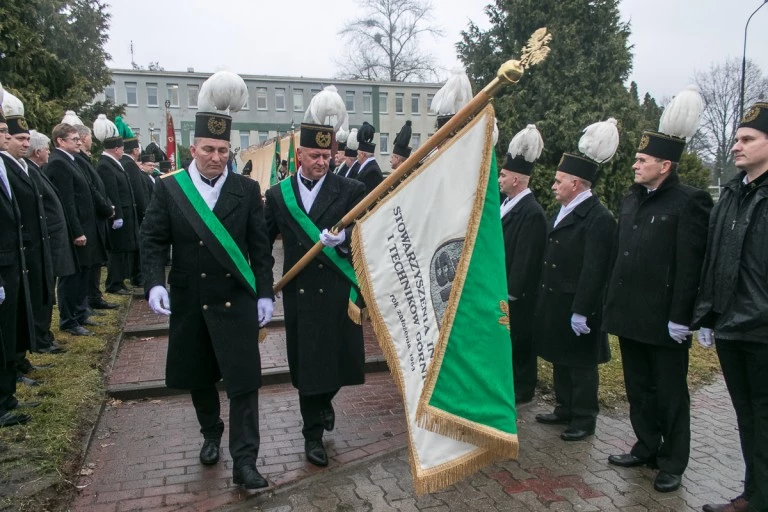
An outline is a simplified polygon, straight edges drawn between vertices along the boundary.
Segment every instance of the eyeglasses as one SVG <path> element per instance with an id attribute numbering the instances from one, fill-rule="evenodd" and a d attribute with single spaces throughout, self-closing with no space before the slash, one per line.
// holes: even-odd
<path id="1" fill-rule="evenodd" d="M 68 141 L 67 140 L 75 142 L 81 142 L 81 138 L 79 137 L 72 137 L 68 138 L 63 138 L 61 139 L 66 141 Z"/>

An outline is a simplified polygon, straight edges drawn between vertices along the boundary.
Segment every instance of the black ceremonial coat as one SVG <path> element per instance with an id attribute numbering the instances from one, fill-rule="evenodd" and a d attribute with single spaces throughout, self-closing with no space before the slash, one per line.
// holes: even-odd
<path id="1" fill-rule="evenodd" d="M 532 336 L 533 317 L 547 237 L 547 221 L 544 211 L 531 193 L 524 197 L 501 218 L 505 250 L 505 262 L 508 294 L 518 299 L 510 302 L 510 329 L 513 337 L 528 337 Z"/>
<path id="2" fill-rule="evenodd" d="M 359 173 L 360 163 L 356 160 L 355 160 L 348 173 L 345 177 L 349 178 L 350 179 L 357 179 L 358 173 Z"/>
<path id="3" fill-rule="evenodd" d="M 187 204 L 179 185 L 171 173 L 159 179 L 141 228 L 141 263 L 147 295 L 154 286 L 165 285 L 165 268 L 168 246 L 173 245 L 171 269 L 169 275 L 171 311 L 168 352 L 166 367 L 166 385 L 171 388 L 194 389 L 211 385 L 223 377 L 229 397 L 254 391 L 261 386 L 260 354 L 258 343 L 258 318 L 257 301 L 259 297 L 272 298 L 272 261 L 267 233 L 264 223 L 263 205 L 258 182 L 231 172 L 227 176 L 213 211 L 248 260 L 255 276 L 257 292 L 253 292 L 231 262 L 221 255 L 223 250 L 197 214 Z"/>
<path id="4" fill-rule="evenodd" d="M 376 160 L 372 160 L 365 165 L 357 174 L 356 179 L 364 183 L 366 188 L 366 194 L 370 193 L 376 186 L 384 180 L 382 172 Z"/>
<path id="5" fill-rule="evenodd" d="M 592 196 L 580 204 L 554 228 L 555 215 L 549 220 L 549 231 L 542 271 L 541 284 L 538 292 L 534 333 L 534 342 L 541 357 L 550 362 L 570 366 L 589 366 L 609 361 L 610 355 L 607 334 L 601 330 L 603 297 L 609 270 L 616 224 L 610 212 L 596 197 Z M 573 312 L 586 316 L 591 333 L 576 336 L 572 330 L 570 322 Z"/>
<path id="6" fill-rule="evenodd" d="M 128 176 L 134 196 L 136 207 L 136 212 L 139 225 L 143 220 L 147 207 L 151 199 L 151 194 L 148 190 L 145 179 L 151 182 L 151 180 L 141 169 L 133 158 L 128 155 L 123 155 L 120 160 Z"/>
<path id="7" fill-rule="evenodd" d="M 690 346 L 690 336 L 686 344 L 679 344 L 668 336 L 668 321 L 690 326 L 706 246 L 709 215 L 713 203 L 709 193 L 680 183 L 677 173 L 671 175 L 650 195 L 642 185 L 633 185 L 621 204 L 615 260 L 609 282 L 604 313 L 604 328 L 607 332 L 643 343 L 684 349 Z"/>
<path id="8" fill-rule="evenodd" d="M 322 253 L 283 288 L 288 361 L 293 385 L 303 394 L 315 394 L 333 391 L 343 386 L 364 383 L 364 350 L 362 328 L 348 317 L 350 283 Z M 365 196 L 364 184 L 328 172 L 308 216 L 321 231 L 333 226 Z M 279 233 L 282 237 L 284 252 L 284 272 L 290 269 L 314 245 L 289 212 L 277 184 L 266 192 L 266 220 L 270 238 L 273 242 Z M 303 209 L 296 176 L 291 176 L 290 181 L 299 205 Z M 345 246 L 348 250 L 351 239 L 351 228 L 347 228 Z M 337 254 L 349 257 L 350 253 L 344 253 L 337 248 Z"/>
<path id="9" fill-rule="evenodd" d="M 124 223 L 121 229 L 111 229 L 111 222 L 108 231 L 110 251 L 119 253 L 124 252 L 133 252 L 138 250 L 138 223 L 136 211 L 136 199 L 127 172 L 114 160 L 108 156 L 102 154 L 97 165 L 97 171 L 105 186 L 108 196 L 115 207 L 115 217 L 111 220 L 123 219 Z"/>
<path id="10" fill-rule="evenodd" d="M 90 157 L 82 152 L 75 154 L 75 161 L 82 172 L 90 188 L 93 203 L 95 210 L 98 239 L 98 259 L 97 264 L 105 262 L 107 258 L 106 252 L 108 245 L 108 229 L 110 228 L 108 219 L 110 219 L 114 214 L 111 201 L 107 194 L 105 186 L 103 181 L 92 164 Z"/>

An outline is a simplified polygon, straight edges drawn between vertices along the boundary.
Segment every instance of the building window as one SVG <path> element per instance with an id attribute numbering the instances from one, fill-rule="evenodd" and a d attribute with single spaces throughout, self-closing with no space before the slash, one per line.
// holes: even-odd
<path id="1" fill-rule="evenodd" d="M 176 145 L 180 145 L 182 144 L 181 137 L 181 130 L 176 129 L 178 130 L 174 130 L 175 142 Z M 167 155 L 167 156 L 170 160 L 173 156 L 174 155 Z"/>
<path id="2" fill-rule="evenodd" d="M 395 113 L 400 114 L 404 113 L 404 93 L 396 93 L 395 100 Z"/>
<path id="3" fill-rule="evenodd" d="M 126 104 L 129 106 L 138 106 L 137 89 L 137 83 L 127 83 L 127 81 L 125 85 L 126 89 Z"/>
<path id="4" fill-rule="evenodd" d="M 115 93 L 115 89 L 114 85 L 111 85 L 106 87 L 104 91 L 105 99 L 105 100 L 110 102 L 114 104 L 116 101 Z"/>
<path id="5" fill-rule="evenodd" d="M 434 113 L 432 111 L 432 102 L 434 98 L 434 94 L 430 93 L 431 94 L 427 94 L 427 103 L 428 111 L 430 115 L 434 115 Z"/>
<path id="6" fill-rule="evenodd" d="M 268 139 L 268 132 L 258 132 L 259 144 L 261 144 L 265 143 Z"/>
<path id="7" fill-rule="evenodd" d="M 372 96 L 371 92 L 363 92 L 363 113 L 372 113 Z"/>
<path id="8" fill-rule="evenodd" d="M 346 91 L 345 99 L 345 103 L 346 109 L 349 112 L 354 112 L 355 110 L 355 92 L 353 91 Z"/>
<path id="9" fill-rule="evenodd" d="M 420 134 L 418 133 L 414 133 L 411 138 L 410 145 L 413 150 L 417 149 L 420 145 Z"/>
<path id="10" fill-rule="evenodd" d="M 257 108 L 259 110 L 267 110 L 267 88 L 256 88 Z"/>
<path id="11" fill-rule="evenodd" d="M 199 86 L 197 85 L 188 85 L 188 106 L 191 108 L 197 108 L 198 104 L 198 100 Z"/>
<path id="12" fill-rule="evenodd" d="M 132 130 L 135 136 L 135 137 L 141 141 L 141 129 L 139 128 L 133 128 Z M 150 135 L 152 131 L 150 128 Z"/>
<path id="13" fill-rule="evenodd" d="M 147 106 L 152 107 L 158 107 L 158 87 L 156 83 L 146 83 L 147 101 Z"/>
<path id="14" fill-rule="evenodd" d="M 286 111 L 286 103 L 285 88 L 275 88 L 275 110 L 280 111 Z"/>
<path id="15" fill-rule="evenodd" d="M 383 154 L 387 154 L 389 153 L 388 144 L 389 134 L 387 133 L 380 133 L 380 139 L 379 143 L 380 153 Z"/>
<path id="16" fill-rule="evenodd" d="M 304 104 L 303 89 L 293 89 L 293 111 L 304 112 Z"/>
<path id="17" fill-rule="evenodd" d="M 241 131 L 240 134 L 240 147 L 242 151 L 250 146 L 250 132 L 246 131 Z"/>
<path id="18" fill-rule="evenodd" d="M 414 92 L 411 96 L 411 113 L 416 115 L 420 114 L 420 94 Z"/>
<path id="19" fill-rule="evenodd" d="M 380 92 L 382 93 L 379 93 L 379 112 L 384 114 L 388 113 L 388 93 L 384 92 Z"/>
<path id="20" fill-rule="evenodd" d="M 179 88 L 178 84 L 167 84 L 167 100 L 170 101 L 170 107 L 179 107 Z"/>

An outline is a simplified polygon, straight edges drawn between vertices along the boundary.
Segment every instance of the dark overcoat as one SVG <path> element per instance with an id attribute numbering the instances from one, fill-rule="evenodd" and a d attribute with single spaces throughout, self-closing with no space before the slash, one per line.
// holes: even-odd
<path id="1" fill-rule="evenodd" d="M 594 195 L 580 204 L 554 228 L 555 215 L 549 220 L 549 231 L 542 271 L 541 283 L 537 300 L 534 336 L 534 343 L 541 357 L 553 363 L 569 366 L 590 366 L 610 360 L 610 352 L 607 335 L 601 328 L 604 290 L 609 270 L 616 223 L 610 212 Z M 570 321 L 573 313 L 586 316 L 590 333 L 576 336 L 571 327 Z"/>
<path id="2" fill-rule="evenodd" d="M 347 174 L 348 175 L 344 176 L 350 179 L 357 179 L 358 173 L 359 173 L 360 165 L 359 161 L 355 160 L 352 165 Z"/>
<path id="3" fill-rule="evenodd" d="M 366 190 L 366 194 L 370 193 L 376 186 L 384 180 L 383 174 L 376 160 L 372 160 L 363 167 L 361 163 L 362 170 L 357 173 L 356 179 L 364 183 Z"/>
<path id="4" fill-rule="evenodd" d="M 120 160 L 128 176 L 134 196 L 136 207 L 136 213 L 139 225 L 142 222 L 148 205 L 151 199 L 151 195 L 147 193 L 147 190 L 144 178 L 148 178 L 131 156 L 124 154 Z"/>
<path id="5" fill-rule="evenodd" d="M 30 302 L 35 309 L 43 305 L 53 305 L 55 297 L 55 283 L 48 231 L 45 219 L 45 209 L 43 204 L 42 195 L 35 181 L 22 169 L 21 164 L 9 156 L 2 154 L 9 180 L 18 204 L 22 226 L 23 248 L 28 274 L 30 297 Z M 37 348 L 26 343 L 19 347 L 19 352 Z"/>
<path id="6" fill-rule="evenodd" d="M 272 298 L 272 258 L 264 220 L 263 205 L 258 182 L 229 172 L 213 210 L 250 264 L 256 280 L 256 293 L 251 289 L 231 261 L 224 254 L 221 246 L 187 202 L 172 173 L 159 180 L 141 227 L 141 262 L 147 295 L 154 286 L 164 286 L 168 246 L 173 245 L 171 269 L 168 278 L 171 307 L 168 353 L 166 368 L 166 385 L 171 388 L 196 389 L 212 385 L 223 377 L 229 397 L 254 391 L 261 386 L 260 354 L 258 343 L 258 297 Z"/>
<path id="7" fill-rule="evenodd" d="M 105 186 L 101 178 L 93 166 L 89 156 L 82 152 L 75 154 L 75 161 L 82 172 L 89 185 L 95 210 L 98 239 L 98 264 L 105 262 L 107 258 L 108 240 L 109 219 L 113 217 L 114 213 L 113 205 L 107 194 Z"/>
<path id="8" fill-rule="evenodd" d="M 547 220 L 543 209 L 532 194 L 527 194 L 501 218 L 505 250 L 505 262 L 508 294 L 518 299 L 509 303 L 510 329 L 513 340 L 517 337 L 529 338 L 532 334 L 533 317 L 547 238 Z"/>
<path id="9" fill-rule="evenodd" d="M 670 321 L 686 326 L 690 326 L 706 244 L 708 219 L 713 203 L 709 193 L 680 183 L 678 175 L 674 172 L 650 195 L 645 187 L 635 183 L 622 201 L 617 233 L 615 258 L 606 296 L 603 327 L 607 332 L 643 343 L 684 348 L 690 347 L 690 336 L 687 343 L 679 344 L 669 336 L 668 325 Z"/>
<path id="10" fill-rule="evenodd" d="M 351 320 L 348 314 L 350 283 L 322 253 L 283 288 L 283 294 L 288 360 L 293 385 L 303 394 L 314 394 L 334 391 L 344 386 L 364 383 L 364 350 L 362 328 Z M 320 231 L 333 226 L 365 196 L 365 188 L 362 183 L 328 172 L 321 189 L 307 214 Z M 284 272 L 290 269 L 314 244 L 300 227 L 289 211 L 279 189 L 279 184 L 266 191 L 266 221 L 270 237 L 273 242 L 279 233 L 282 237 L 284 252 Z M 350 257 L 351 228 L 347 228 L 344 250 L 337 248 L 337 255 Z M 300 208 L 304 209 L 300 196 L 296 176 L 291 176 L 290 183 Z"/>
<path id="11" fill-rule="evenodd" d="M 23 242 L 21 223 L 21 216 L 15 196 L 9 198 L 2 184 L 0 184 L 0 251 L 0 287 L 4 287 L 6 298 L 0 306 L 0 367 L 16 359 L 18 341 L 28 346 L 30 334 L 34 332 L 28 283 L 24 255 L 21 249 Z"/>
<path id="12" fill-rule="evenodd" d="M 138 225 L 135 195 L 127 173 L 114 159 L 102 154 L 97 166 L 97 171 L 105 186 L 108 196 L 115 207 L 115 215 L 112 220 L 123 219 L 123 226 L 119 229 L 108 229 L 110 251 L 118 253 L 127 252 L 134 252 L 138 250 Z"/>

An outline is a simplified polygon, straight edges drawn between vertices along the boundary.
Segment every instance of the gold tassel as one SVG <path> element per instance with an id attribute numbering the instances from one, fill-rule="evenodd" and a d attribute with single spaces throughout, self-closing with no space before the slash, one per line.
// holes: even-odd
<path id="1" fill-rule="evenodd" d="M 258 332 L 258 343 L 262 343 L 266 340 L 267 336 L 267 333 L 266 328 L 260 328 Z"/>
<path id="2" fill-rule="evenodd" d="M 361 326 L 365 315 L 365 308 L 362 309 L 356 305 L 351 299 L 348 303 L 348 316 L 354 323 Z"/>

